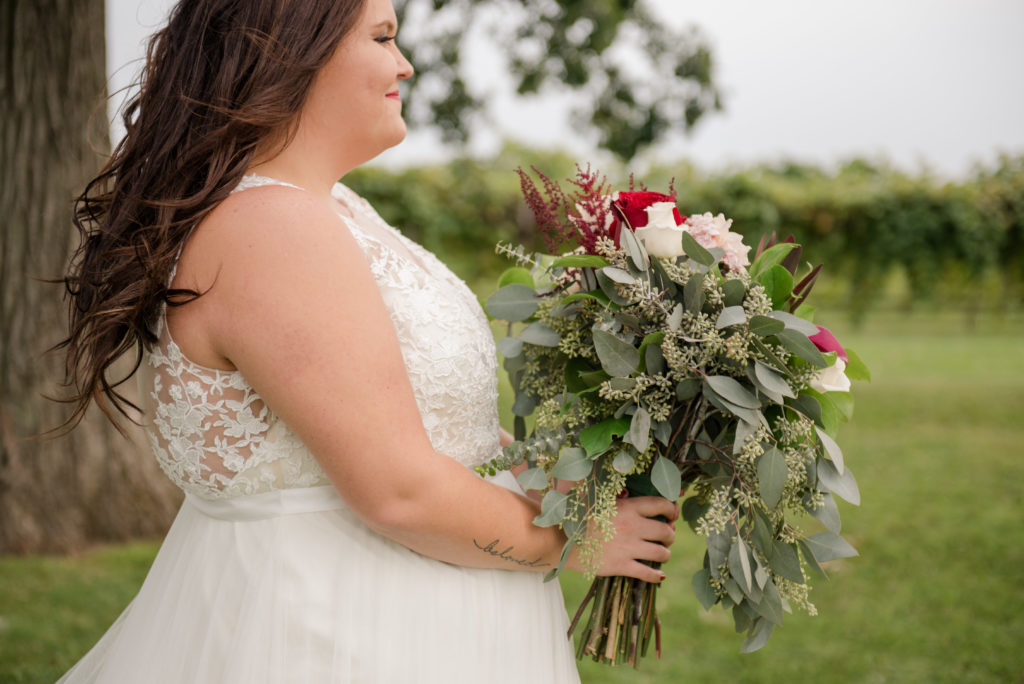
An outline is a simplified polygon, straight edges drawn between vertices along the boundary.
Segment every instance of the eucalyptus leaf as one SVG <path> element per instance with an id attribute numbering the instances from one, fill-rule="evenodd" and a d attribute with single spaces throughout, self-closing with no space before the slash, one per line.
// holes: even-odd
<path id="1" fill-rule="evenodd" d="M 822 494 L 824 505 L 810 510 L 810 514 L 824 524 L 827 529 L 837 534 L 841 533 L 841 518 L 834 497 L 828 492 Z"/>
<path id="2" fill-rule="evenodd" d="M 776 334 L 785 329 L 785 324 L 775 319 L 760 315 L 751 316 L 748 326 L 751 332 L 757 335 L 764 337 Z"/>
<path id="3" fill-rule="evenodd" d="M 753 623 L 746 639 L 740 648 L 740 652 L 744 654 L 752 653 L 760 649 L 766 645 L 771 635 L 774 628 L 774 624 L 764 618 L 760 618 Z"/>
<path id="4" fill-rule="evenodd" d="M 707 536 L 706 540 L 709 558 L 709 564 L 712 576 L 718 579 L 720 575 L 718 568 L 726 563 L 732 545 L 731 541 L 726 535 L 713 532 Z"/>
<path id="5" fill-rule="evenodd" d="M 716 329 L 722 329 L 731 326 L 741 324 L 746 322 L 746 313 L 743 307 L 738 305 L 724 308 L 717 318 L 716 325 Z"/>
<path id="6" fill-rule="evenodd" d="M 599 302 L 603 305 L 607 305 L 610 301 L 607 295 L 599 289 L 587 292 L 578 292 L 568 295 L 561 300 L 560 305 L 565 306 L 580 300 L 594 300 Z"/>
<path id="7" fill-rule="evenodd" d="M 612 468 L 620 473 L 629 474 L 633 469 L 635 465 L 635 458 L 627 449 L 623 449 L 617 452 L 612 462 Z"/>
<path id="8" fill-rule="evenodd" d="M 769 562 L 773 572 L 782 577 L 791 581 L 801 584 L 806 581 L 802 571 L 797 553 L 793 546 L 780 540 L 775 540 L 773 551 Z"/>
<path id="9" fill-rule="evenodd" d="M 684 501 L 681 508 L 681 515 L 691 528 L 695 530 L 698 526 L 699 520 L 708 510 L 708 505 L 700 502 L 699 498 L 695 496 L 691 496 Z"/>
<path id="10" fill-rule="evenodd" d="M 827 579 L 827 575 L 814 556 L 813 552 L 804 539 L 799 539 L 798 542 L 802 555 L 810 568 L 817 574 Z"/>
<path id="11" fill-rule="evenodd" d="M 568 499 L 567 495 L 555 490 L 550 490 L 544 496 L 541 503 L 541 514 L 534 519 L 533 523 L 539 527 L 550 527 L 560 523 L 566 514 L 567 504 Z"/>
<path id="12" fill-rule="evenodd" d="M 797 331 L 809 337 L 816 335 L 820 332 L 816 325 L 804 319 L 784 311 L 774 310 L 767 314 L 768 317 L 781 321 L 784 325 L 786 329 Z"/>
<path id="13" fill-rule="evenodd" d="M 737 381 L 732 377 L 720 375 L 704 376 L 704 381 L 714 392 L 727 401 L 741 407 L 751 409 L 759 409 L 761 405 L 760 401 Z"/>
<path id="14" fill-rule="evenodd" d="M 542 468 L 534 467 L 523 471 L 516 478 L 519 485 L 523 490 L 542 490 L 548 487 L 548 477 Z"/>
<path id="15" fill-rule="evenodd" d="M 678 468 L 669 458 L 659 457 L 651 467 L 651 481 L 662 497 L 674 502 L 679 498 L 682 490 L 681 474 Z"/>
<path id="16" fill-rule="evenodd" d="M 653 424 L 652 431 L 654 438 L 663 445 L 668 446 L 669 442 L 671 438 L 672 426 L 668 421 L 655 421 Z"/>
<path id="17" fill-rule="evenodd" d="M 667 369 L 667 365 L 660 346 L 655 344 L 646 346 L 643 353 L 644 369 L 648 375 L 659 375 L 664 374 Z"/>
<path id="18" fill-rule="evenodd" d="M 820 459 L 817 464 L 817 474 L 819 483 L 832 493 L 855 505 L 860 505 L 860 496 L 859 489 L 851 471 L 847 468 L 840 474 L 833 462 L 825 459 Z"/>
<path id="19" fill-rule="evenodd" d="M 757 467 L 760 495 L 769 509 L 774 509 L 779 503 L 788 475 L 788 470 L 784 454 L 777 448 L 773 446 L 765 451 L 758 460 Z"/>
<path id="20" fill-rule="evenodd" d="M 700 313 L 705 300 L 705 294 L 703 288 L 703 278 L 699 276 L 692 276 L 683 287 L 684 303 L 686 310 L 695 315 Z"/>
<path id="21" fill-rule="evenodd" d="M 750 437 L 756 434 L 758 425 L 742 420 L 736 422 L 735 427 L 735 435 L 733 443 L 733 453 L 739 453 L 743 448 Z"/>
<path id="22" fill-rule="evenodd" d="M 694 398 L 700 390 L 701 386 L 701 380 L 694 378 L 691 378 L 680 381 L 676 388 L 676 396 L 679 401 L 688 401 Z"/>
<path id="23" fill-rule="evenodd" d="M 821 368 L 827 367 L 827 363 L 820 351 L 814 345 L 805 334 L 793 329 L 787 328 L 775 334 L 776 339 L 789 351 L 814 366 Z"/>
<path id="24" fill-rule="evenodd" d="M 581 268 L 585 267 L 596 268 L 600 268 L 608 265 L 609 263 L 605 258 L 595 255 L 567 255 L 555 259 L 551 266 L 557 267 L 572 268 Z"/>
<path id="25" fill-rule="evenodd" d="M 651 418 L 649 412 L 641 406 L 637 410 L 632 418 L 629 431 L 626 440 L 635 447 L 640 454 L 644 453 L 647 449 L 650 443 Z"/>
<path id="26" fill-rule="evenodd" d="M 843 454 L 838 444 L 835 440 L 822 429 L 815 426 L 815 429 L 825 451 L 826 456 L 832 461 L 838 474 L 842 475 L 845 469 Z"/>
<path id="27" fill-rule="evenodd" d="M 753 585 L 753 578 L 748 549 L 741 536 L 738 536 L 730 549 L 729 558 L 729 570 L 731 575 L 745 592 L 751 592 Z"/>
<path id="28" fill-rule="evenodd" d="M 603 368 L 609 375 L 623 377 L 628 376 L 637 371 L 639 364 L 639 351 L 630 344 L 612 334 L 596 328 L 593 332 L 594 347 Z"/>
<path id="29" fill-rule="evenodd" d="M 562 448 L 558 461 L 550 472 L 551 477 L 571 481 L 578 481 L 591 473 L 593 468 L 593 461 L 588 458 L 584 449 L 575 447 Z"/>
<path id="30" fill-rule="evenodd" d="M 619 306 L 625 306 L 629 304 L 629 300 L 620 294 L 615 282 L 601 271 L 596 271 L 595 273 L 601 292 L 603 292 L 611 302 Z"/>
<path id="31" fill-rule="evenodd" d="M 536 407 L 536 399 L 525 392 L 517 392 L 512 408 L 512 413 L 517 416 L 525 417 L 530 415 Z"/>
<path id="32" fill-rule="evenodd" d="M 628 285 L 636 282 L 636 278 L 628 272 L 619 268 L 611 266 L 607 266 L 601 269 L 601 272 L 615 282 Z"/>
<path id="33" fill-rule="evenodd" d="M 687 256 L 694 261 L 705 266 L 710 267 L 715 261 L 714 256 L 706 249 L 699 244 L 688 231 L 683 231 L 682 236 L 682 247 Z"/>
<path id="34" fill-rule="evenodd" d="M 769 580 L 765 585 L 761 601 L 754 605 L 755 610 L 764 618 L 777 625 L 781 625 L 783 621 L 784 616 L 781 597 L 776 586 L 773 581 Z"/>
<path id="35" fill-rule="evenodd" d="M 727 279 L 722 283 L 721 287 L 723 291 L 723 302 L 726 307 L 741 305 L 746 296 L 746 287 L 740 279 Z"/>
<path id="36" fill-rule="evenodd" d="M 516 357 L 520 355 L 523 348 L 523 344 L 522 340 L 512 337 L 504 337 L 497 342 L 496 346 L 499 353 L 505 358 Z"/>
<path id="37" fill-rule="evenodd" d="M 631 391 L 636 385 L 636 379 L 627 377 L 612 377 L 607 380 L 608 385 L 612 390 L 619 391 Z"/>
<path id="38" fill-rule="evenodd" d="M 734 578 L 730 577 L 724 581 L 724 585 L 730 599 L 736 604 L 740 604 L 744 598 L 743 590 L 739 583 Z"/>
<path id="39" fill-rule="evenodd" d="M 840 536 L 830 531 L 826 531 L 805 538 L 806 545 L 819 563 L 848 557 L 859 556 L 858 552 Z"/>
<path id="40" fill-rule="evenodd" d="M 642 271 L 647 271 L 650 265 L 650 260 L 646 250 L 633 231 L 624 229 L 620 231 L 620 241 L 621 245 L 625 250 L 630 260 L 632 261 L 636 268 Z"/>
<path id="41" fill-rule="evenodd" d="M 726 414 L 734 416 L 752 425 L 765 424 L 764 418 L 760 411 L 756 409 L 750 409 L 738 406 L 725 400 L 706 385 L 705 384 L 703 393 L 708 402 Z M 702 458 L 707 458 L 707 455 L 702 455 Z M 698 451 L 701 445 L 697 445 Z"/>
<path id="42" fill-rule="evenodd" d="M 541 321 L 537 321 L 532 323 L 519 333 L 518 337 L 522 342 L 544 347 L 558 347 L 561 338 L 559 334 Z"/>
<path id="43" fill-rule="evenodd" d="M 757 380 L 765 390 L 776 393 L 784 397 L 793 397 L 795 396 L 789 384 L 782 375 L 770 367 L 760 361 L 756 361 L 754 365 L 754 373 Z"/>
<path id="44" fill-rule="evenodd" d="M 742 633 L 748 631 L 753 625 L 753 619 L 745 607 L 747 602 L 734 606 L 732 612 L 734 622 L 734 626 L 736 633 Z"/>
<path id="45" fill-rule="evenodd" d="M 752 541 L 756 549 L 769 558 L 773 552 L 774 548 L 773 543 L 773 534 L 768 523 L 763 516 L 756 513 L 753 517 Z"/>
<path id="46" fill-rule="evenodd" d="M 806 392 L 802 392 L 800 395 L 787 401 L 787 405 L 790 406 L 811 420 L 820 425 L 823 425 L 821 407 L 820 403 Z"/>
<path id="47" fill-rule="evenodd" d="M 533 288 L 520 283 L 514 283 L 503 287 L 490 296 L 486 302 L 485 309 L 490 316 L 497 319 L 513 322 L 525 320 L 534 314 L 538 309 L 540 302 Z"/>
<path id="48" fill-rule="evenodd" d="M 703 568 L 693 575 L 691 583 L 695 594 L 698 600 L 705 610 L 709 610 L 719 601 L 716 593 L 710 582 L 711 574 L 707 568 Z"/>

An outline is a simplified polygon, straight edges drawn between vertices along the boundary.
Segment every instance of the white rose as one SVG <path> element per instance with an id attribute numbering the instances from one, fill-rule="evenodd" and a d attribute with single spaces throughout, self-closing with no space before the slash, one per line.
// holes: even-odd
<path id="1" fill-rule="evenodd" d="M 831 366 L 821 369 L 811 381 L 811 388 L 822 393 L 833 391 L 842 392 L 850 391 L 851 383 L 845 374 L 846 363 L 840 358 L 836 358 L 835 363 Z"/>
<path id="2" fill-rule="evenodd" d="M 683 255 L 682 240 L 683 227 L 676 224 L 674 214 L 677 205 L 671 202 L 660 202 L 652 204 L 645 209 L 648 215 L 648 225 L 636 229 L 635 234 L 643 241 L 647 251 L 652 257 L 669 258 Z"/>

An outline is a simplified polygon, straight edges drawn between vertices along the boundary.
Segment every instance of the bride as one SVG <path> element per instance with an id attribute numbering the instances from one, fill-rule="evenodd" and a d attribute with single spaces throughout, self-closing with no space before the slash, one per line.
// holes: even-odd
<path id="1" fill-rule="evenodd" d="M 62 678 L 62 682 L 230 683 L 331 682 L 578 682 L 558 582 L 543 583 L 543 574 L 557 563 L 565 538 L 557 528 L 535 527 L 538 504 L 523 496 L 510 475 L 486 482 L 469 467 L 495 457 L 507 437 L 498 428 L 495 350 L 486 320 L 470 290 L 431 255 L 383 222 L 368 204 L 336 180 L 405 137 L 398 84 L 414 72 L 395 44 L 396 18 L 388 0 L 182 0 L 151 43 L 141 91 L 125 113 L 127 136 L 75 205 L 83 243 L 66 279 L 72 300 L 67 348 L 69 374 L 77 390 L 76 418 L 94 401 L 112 418 L 129 408 L 106 373 L 116 357 L 134 348 L 147 438 L 162 468 L 187 496 L 138 595 L 92 650 Z M 658 497 L 622 500 L 612 541 L 605 542 L 599 574 L 621 574 L 657 582 L 665 576 L 642 561 L 667 562 L 673 535 L 674 505 Z"/>

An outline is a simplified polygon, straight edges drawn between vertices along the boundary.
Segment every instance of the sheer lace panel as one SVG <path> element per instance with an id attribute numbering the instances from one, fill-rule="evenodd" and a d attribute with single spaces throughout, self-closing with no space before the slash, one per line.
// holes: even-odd
<path id="1" fill-rule="evenodd" d="M 469 466 L 493 457 L 499 449 L 498 439 L 496 353 L 485 316 L 470 289 L 431 254 L 387 225 L 365 201 L 339 183 L 332 193 L 353 215 L 341 216 L 364 253 L 392 319 L 424 426 L 435 449 Z M 206 498 L 230 497 L 278 489 L 326 484 L 327 480 L 311 453 L 238 373 L 206 368 L 188 360 L 171 337 L 163 316 L 158 323 L 158 345 L 147 353 L 138 377 L 147 419 L 147 435 L 157 460 L 169 477 L 185 491 Z M 289 185 L 272 179 L 247 176 L 234 192 L 264 185 Z"/>

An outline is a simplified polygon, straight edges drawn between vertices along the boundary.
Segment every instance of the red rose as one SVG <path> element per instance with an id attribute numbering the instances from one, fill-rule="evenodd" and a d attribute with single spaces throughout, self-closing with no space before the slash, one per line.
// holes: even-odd
<path id="1" fill-rule="evenodd" d="M 829 330 L 821 326 L 816 326 L 820 332 L 808 338 L 821 352 L 836 352 L 839 358 L 841 358 L 845 363 L 849 363 L 849 358 L 843 347 Z"/>
<path id="2" fill-rule="evenodd" d="M 623 219 L 629 227 L 633 230 L 647 225 L 648 221 L 647 207 L 660 202 L 675 202 L 672 196 L 661 193 L 644 191 L 636 191 L 632 192 L 619 192 L 617 197 L 614 201 L 614 205 L 617 210 L 617 218 Z M 685 219 L 678 210 L 674 208 L 673 213 L 677 225 L 681 225 Z M 617 245 L 621 223 L 617 221 L 613 229 L 614 237 Z"/>

